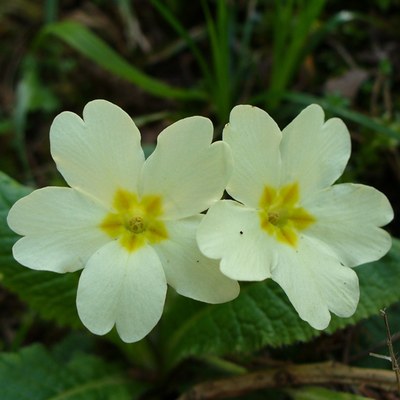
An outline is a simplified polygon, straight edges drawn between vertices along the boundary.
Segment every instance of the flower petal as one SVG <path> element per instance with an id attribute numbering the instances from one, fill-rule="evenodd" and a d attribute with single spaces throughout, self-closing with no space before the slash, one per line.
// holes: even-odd
<path id="1" fill-rule="evenodd" d="M 81 275 L 78 288 L 77 299 L 78 313 L 84 325 L 93 333 L 103 335 L 110 331 L 115 324 L 121 339 L 126 342 L 134 342 L 140 340 L 152 330 L 161 317 L 167 288 L 165 277 L 159 258 L 151 247 L 145 246 L 134 252 L 126 252 L 117 241 L 113 241 L 103 247 L 91 257 Z"/>
<path id="2" fill-rule="evenodd" d="M 324 123 L 324 113 L 320 106 L 313 104 L 302 111 L 283 131 L 283 137 L 281 145 L 282 169 L 281 185 L 298 182 L 301 189 L 302 198 L 317 190 L 330 186 L 341 176 L 349 158 L 351 149 L 350 135 L 343 121 L 337 118 L 330 119 Z"/>
<path id="3" fill-rule="evenodd" d="M 232 177 L 227 187 L 227 191 L 232 197 L 245 204 L 252 207 L 257 208 L 259 200 L 265 185 L 276 186 L 279 184 L 280 169 L 281 162 L 280 161 L 279 146 L 282 136 L 280 129 L 272 118 L 264 111 L 256 107 L 245 105 L 241 105 L 233 108 L 230 117 L 230 121 L 225 127 L 223 134 L 223 140 L 230 145 L 234 162 L 234 168 Z"/>
<path id="4" fill-rule="evenodd" d="M 144 160 L 144 156 L 140 144 L 140 133 L 129 115 L 117 106 L 104 100 L 95 100 L 87 104 L 83 112 L 84 120 L 72 112 L 63 112 L 55 118 L 50 130 L 51 152 L 59 170 L 70 186 L 95 197 L 107 205 L 111 204 L 113 196 L 119 187 L 136 193 L 138 179 Z"/>
<path id="5" fill-rule="evenodd" d="M 214 304 L 229 301 L 237 297 L 240 289 L 237 282 L 228 278 L 221 273 L 218 266 L 219 262 L 209 259 L 202 254 L 199 249 L 195 238 L 196 230 L 203 216 L 199 215 L 184 219 L 167 223 L 167 228 L 169 236 L 169 240 L 164 241 L 154 246 L 154 247 L 160 258 L 166 274 L 168 283 L 180 294 L 201 301 Z"/>
<path id="6" fill-rule="evenodd" d="M 19 240 L 13 247 L 14 258 L 23 265 L 33 269 L 54 271 L 59 273 L 75 271 L 82 268 L 92 254 L 111 239 L 98 228 L 99 224 L 107 212 L 105 208 L 88 197 L 70 188 L 47 187 L 33 192 L 15 203 L 8 214 L 7 223 L 16 233 L 27 236 Z"/>
<path id="7" fill-rule="evenodd" d="M 141 194 L 161 195 L 163 199 L 165 217 L 169 219 L 184 218 L 198 213 L 205 210 L 214 202 L 220 199 L 222 195 L 231 172 L 231 159 L 229 149 L 224 143 L 220 142 L 210 145 L 213 133 L 212 123 L 207 119 L 199 116 L 182 119 L 167 128 L 159 135 L 156 149 L 146 161 L 143 170 L 141 185 Z"/>
<path id="8" fill-rule="evenodd" d="M 391 246 L 391 238 L 389 234 L 378 227 L 385 225 L 393 219 L 393 211 L 386 196 L 372 187 L 356 184 L 339 184 L 318 192 L 303 205 L 315 218 L 317 222 L 309 226 L 305 234 L 314 238 L 328 246 L 346 266 L 354 266 L 379 259 L 387 253 Z"/>
<path id="9" fill-rule="evenodd" d="M 355 312 L 359 298 L 359 291 L 358 278 L 353 269 L 341 265 L 337 259 L 319 250 L 319 244 L 312 239 L 302 237 L 297 250 L 289 246 L 280 248 L 279 255 L 279 262 L 272 271 L 272 279 L 281 286 L 301 318 L 307 322 L 316 329 L 325 329 L 331 320 L 330 311 L 341 317 L 349 317 Z"/>
<path id="10" fill-rule="evenodd" d="M 222 272 L 231 279 L 251 281 L 263 280 L 271 276 L 270 271 L 276 261 L 275 245 L 276 241 L 261 229 L 260 220 L 257 212 L 233 201 L 223 200 L 211 207 L 198 228 L 197 239 L 201 251 L 210 258 L 221 259 L 220 267 Z"/>

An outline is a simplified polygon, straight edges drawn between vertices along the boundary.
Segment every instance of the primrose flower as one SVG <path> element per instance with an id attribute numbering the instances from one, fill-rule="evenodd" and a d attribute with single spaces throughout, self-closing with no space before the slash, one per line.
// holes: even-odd
<path id="1" fill-rule="evenodd" d="M 233 280 L 258 281 L 271 278 L 281 286 L 301 318 L 317 329 L 326 329 L 330 320 L 330 311 L 341 317 L 349 317 L 354 313 L 359 299 L 358 278 L 352 267 L 381 258 L 391 248 L 391 239 L 388 233 L 379 228 L 393 219 L 393 211 L 386 197 L 374 188 L 358 184 L 339 184 L 331 186 L 341 175 L 349 158 L 351 149 L 350 136 L 346 127 L 340 119 L 332 118 L 325 122 L 322 109 L 317 105 L 311 105 L 301 112 L 282 132 L 270 116 L 264 110 L 246 105 L 239 105 L 232 110 L 229 123 L 223 131 L 223 140 L 231 146 L 234 163 L 233 174 L 227 188 L 228 193 L 238 201 L 222 200 L 212 206 L 199 226 L 197 238 L 201 251 L 210 258 L 220 259 L 220 270 Z"/>
<path id="2" fill-rule="evenodd" d="M 82 269 L 77 294 L 77 309 L 82 322 L 91 332 L 101 335 L 110 331 L 115 324 L 120 337 L 127 342 L 139 341 L 152 329 L 161 317 L 168 283 L 179 293 L 197 300 L 213 303 L 229 301 L 237 296 L 239 291 L 238 283 L 224 276 L 218 268 L 218 263 L 203 256 L 196 243 L 195 232 L 203 216 L 199 214 L 220 198 L 231 172 L 232 162 L 228 146 L 222 142 L 211 144 L 214 128 L 209 120 L 202 117 L 186 118 L 171 125 L 159 135 L 156 149 L 146 161 L 140 144 L 140 133 L 131 118 L 120 108 L 104 100 L 96 100 L 86 104 L 82 119 L 72 112 L 62 112 L 53 122 L 50 133 L 51 152 L 59 170 L 70 187 L 47 187 L 33 192 L 15 203 L 8 216 L 8 224 L 17 233 L 24 236 L 13 247 L 14 257 L 23 265 L 36 270 L 46 270 L 61 273 Z"/>

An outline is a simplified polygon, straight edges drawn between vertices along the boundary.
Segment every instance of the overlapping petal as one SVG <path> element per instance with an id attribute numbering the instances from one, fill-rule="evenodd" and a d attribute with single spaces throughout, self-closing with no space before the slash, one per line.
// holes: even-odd
<path id="1" fill-rule="evenodd" d="M 77 296 L 77 306 L 79 315 L 83 323 L 91 332 L 102 335 L 110 331 L 115 324 L 121 339 L 126 342 L 134 342 L 139 340 L 149 333 L 161 317 L 164 304 L 167 287 L 165 276 L 160 260 L 154 250 L 147 245 L 132 253 L 126 252 L 117 241 L 112 241 L 103 247 L 90 258 L 80 277 Z"/>
<path id="2" fill-rule="evenodd" d="M 280 174 L 281 162 L 280 158 L 279 147 L 282 136 L 280 129 L 272 118 L 264 111 L 258 108 L 247 105 L 235 106 L 230 115 L 230 122 L 226 126 L 223 133 L 223 140 L 230 145 L 234 162 L 234 167 L 232 177 L 227 187 L 228 193 L 237 200 L 247 205 L 254 207 L 258 207 L 258 203 L 265 185 L 276 186 L 280 183 Z"/>
<path id="3" fill-rule="evenodd" d="M 98 225 L 106 213 L 105 208 L 88 197 L 70 188 L 63 188 L 50 187 L 37 190 L 16 202 L 9 212 L 8 219 L 8 224 L 15 232 L 26 236 L 20 239 L 13 247 L 13 254 L 16 260 L 27 267 L 34 269 L 58 272 L 68 272 L 81 269 L 93 252 L 109 241 L 108 236 L 98 229 Z"/>
<path id="4" fill-rule="evenodd" d="M 198 213 L 206 209 L 221 197 L 231 173 L 231 161 L 229 149 L 225 143 L 218 142 L 211 145 L 213 130 L 212 124 L 208 119 L 201 117 L 191 117 L 179 121 L 173 124 L 160 133 L 155 151 L 146 161 L 142 173 L 140 189 L 141 194 L 161 195 L 163 201 L 165 218 L 170 219 L 184 218 Z"/>
<path id="5" fill-rule="evenodd" d="M 261 230 L 260 219 L 257 212 L 233 201 L 225 200 L 217 203 L 209 209 L 206 216 L 198 228 L 197 239 L 201 251 L 210 258 L 221 259 L 220 266 L 222 272 L 232 279 L 248 281 L 257 281 L 271 277 L 271 269 L 276 263 L 275 241 Z"/>
<path id="6" fill-rule="evenodd" d="M 279 250 L 279 261 L 272 271 L 272 279 L 281 286 L 301 318 L 317 329 L 325 329 L 331 320 L 330 311 L 341 317 L 349 317 L 355 312 L 359 299 L 359 288 L 357 275 L 351 268 L 341 265 L 338 259 L 326 253 L 318 251 L 319 243 L 309 238 L 302 237 L 296 250 L 288 246 Z"/>
<path id="7" fill-rule="evenodd" d="M 374 189 L 360 185 L 339 185 L 330 187 L 341 175 L 349 158 L 351 149 L 350 136 L 342 120 L 334 118 L 324 122 L 324 113 L 318 105 L 310 105 L 282 131 L 282 136 L 276 125 L 264 111 L 248 106 L 238 106 L 231 113 L 230 122 L 224 130 L 224 140 L 230 144 L 234 161 L 233 175 L 226 189 L 232 197 L 243 204 L 232 201 L 220 201 L 211 207 L 199 227 L 197 238 L 201 251 L 210 258 L 220 259 L 220 270 L 230 278 L 241 280 L 260 280 L 271 277 L 281 285 L 301 317 L 317 329 L 324 329 L 329 325 L 330 311 L 344 318 L 354 314 L 359 298 L 358 277 L 350 267 L 378 259 L 388 251 L 391 245 L 390 236 L 380 228 L 392 219 L 393 213 L 389 203 L 384 195 Z M 292 199 L 284 196 L 286 188 L 297 188 Z M 291 240 L 283 240 L 287 235 L 290 230 Z"/>
<path id="8" fill-rule="evenodd" d="M 229 301 L 238 295 L 240 285 L 220 272 L 217 261 L 210 260 L 200 253 L 195 237 L 195 231 L 201 218 L 199 214 L 220 199 L 231 174 L 232 160 L 229 146 L 222 142 L 212 144 L 213 128 L 210 120 L 200 117 L 187 118 L 172 125 L 160 134 L 156 150 L 146 162 L 140 144 L 140 133 L 128 114 L 115 105 L 103 100 L 96 100 L 87 104 L 83 112 L 83 119 L 71 112 L 64 112 L 55 119 L 50 132 L 51 151 L 58 168 L 71 188 L 49 188 L 38 190 L 18 202 L 9 213 L 9 226 L 23 237 L 14 246 L 14 257 L 24 265 L 34 269 L 68 272 L 83 268 L 78 287 L 77 304 L 79 316 L 88 329 L 97 334 L 105 334 L 115 325 L 120 336 L 126 343 L 142 339 L 153 328 L 160 318 L 164 304 L 168 279 L 178 292 L 192 298 L 212 303 Z M 125 245 L 135 242 L 139 237 L 138 246 Z"/>
<path id="9" fill-rule="evenodd" d="M 129 115 L 117 106 L 104 100 L 96 100 L 87 104 L 83 112 L 83 120 L 76 114 L 69 112 L 64 112 L 57 116 L 52 124 L 50 134 L 51 152 L 59 170 L 69 185 L 74 188 L 91 195 L 100 200 L 106 205 L 110 204 L 117 188 L 123 188 L 130 191 L 136 191 L 138 179 L 144 160 L 144 156 L 140 144 L 140 133 Z"/>
<path id="10" fill-rule="evenodd" d="M 379 227 L 385 225 L 393 219 L 393 211 L 386 196 L 374 188 L 358 184 L 340 184 L 328 188 L 312 196 L 304 205 L 315 218 L 316 222 L 307 229 L 306 234 L 323 243 L 331 249 L 346 266 L 354 266 L 379 259 L 387 253 L 391 246 L 391 238 L 389 234 Z"/>
<path id="11" fill-rule="evenodd" d="M 219 263 L 204 256 L 199 249 L 195 237 L 197 228 L 203 216 L 198 215 L 192 217 L 176 221 L 171 221 L 167 223 L 167 228 L 169 236 L 169 240 L 160 243 L 154 247 L 161 260 L 168 282 L 178 293 L 191 298 L 209 303 L 220 303 L 232 300 L 238 295 L 240 289 L 238 283 L 222 274 L 218 266 Z"/>
<path id="12" fill-rule="evenodd" d="M 351 148 L 350 136 L 346 127 L 342 120 L 333 117 L 324 123 L 324 113 L 320 106 L 313 104 L 302 111 L 283 131 L 283 137 L 280 149 L 282 160 L 282 166 L 281 185 L 297 182 L 301 190 L 302 196 L 306 197 L 316 191 L 332 185 L 342 174 L 350 156 Z"/>

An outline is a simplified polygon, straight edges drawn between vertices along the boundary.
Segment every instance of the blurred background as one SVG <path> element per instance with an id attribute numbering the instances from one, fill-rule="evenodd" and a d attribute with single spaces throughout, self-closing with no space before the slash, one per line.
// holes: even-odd
<path id="1" fill-rule="evenodd" d="M 129 113 L 140 128 L 146 153 L 152 153 L 158 133 L 166 126 L 183 116 L 198 115 L 209 117 L 215 125 L 215 139 L 219 138 L 233 105 L 250 104 L 263 108 L 283 127 L 302 109 L 311 103 L 319 103 L 324 109 L 327 117 L 342 117 L 351 132 L 353 148 L 352 156 L 342 180 L 370 184 L 387 194 L 397 214 L 400 206 L 400 158 L 399 154 L 400 120 L 400 0 L 276 0 L 201 1 L 167 0 L 1 0 L 0 5 L 0 170 L 25 185 L 36 187 L 63 184 L 49 153 L 49 126 L 60 111 L 69 110 L 81 114 L 85 104 L 92 99 L 103 98 L 115 103 Z M 286 349 L 283 358 L 301 361 L 318 359 L 319 354 L 341 354 L 342 358 L 369 366 L 368 350 L 385 344 L 382 320 L 376 319 L 355 331 L 351 329 L 320 338 L 301 354 L 296 347 Z M 7 350 L 35 341 L 54 343 L 65 333 L 45 322 L 36 323 L 17 297 L 0 287 L 0 320 L 3 340 L 1 347 Z M 400 325 L 398 306 L 394 304 L 391 330 L 398 332 Z M 388 228 L 394 236 L 400 236 L 400 227 L 396 219 Z M 357 347 L 346 347 L 351 337 Z M 372 364 L 387 365 L 375 360 Z"/>
<path id="2" fill-rule="evenodd" d="M 3 0 L 0 5 L 0 168 L 20 181 L 36 186 L 46 185 L 58 179 L 49 153 L 48 140 L 49 126 L 56 115 L 63 110 L 70 110 L 81 114 L 84 105 L 94 98 L 104 98 L 117 104 L 127 111 L 140 126 L 149 152 L 161 128 L 177 119 L 189 115 L 202 115 L 213 119 L 218 137 L 232 107 L 237 104 L 248 103 L 262 107 L 277 120 L 282 128 L 305 106 L 313 102 L 321 104 L 329 117 L 338 116 L 344 119 L 352 133 L 354 152 L 345 179 L 367 182 L 385 191 L 396 204 L 400 172 L 397 146 L 400 133 L 399 105 L 400 21 L 400 0 L 345 1 L 341 0 L 229 1 L 194 1 L 189 5 L 184 1 L 97 0 L 93 1 L 67 0 Z"/>

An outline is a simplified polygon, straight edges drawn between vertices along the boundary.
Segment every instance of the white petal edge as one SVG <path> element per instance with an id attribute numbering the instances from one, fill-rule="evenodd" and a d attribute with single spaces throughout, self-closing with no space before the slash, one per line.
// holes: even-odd
<path id="1" fill-rule="evenodd" d="M 145 246 L 134 252 L 127 252 L 116 240 L 106 245 L 92 256 L 80 277 L 77 296 L 77 307 L 79 316 L 85 326 L 93 333 L 103 335 L 110 331 L 115 324 L 118 333 L 123 341 L 129 343 L 138 341 L 148 334 L 158 322 L 162 314 L 167 288 L 165 277 L 159 258 L 151 247 Z"/>
<path id="2" fill-rule="evenodd" d="M 239 284 L 235 281 L 230 279 L 221 273 L 219 269 L 219 262 L 206 257 L 200 252 L 195 237 L 197 228 L 203 217 L 199 215 L 176 221 L 171 221 L 166 223 L 169 238 L 159 244 L 153 246 L 159 256 L 166 274 L 168 284 L 172 286 L 179 294 L 201 301 L 214 304 L 226 302 L 232 300 L 238 296 L 240 289 Z"/>
<path id="3" fill-rule="evenodd" d="M 110 205 L 117 189 L 122 188 L 136 193 L 140 173 L 144 160 L 144 155 L 140 145 L 140 133 L 130 116 L 117 106 L 104 100 L 95 100 L 88 103 L 83 110 L 83 120 L 77 115 L 71 112 L 63 112 L 55 118 L 50 130 L 51 153 L 58 169 L 71 187 L 88 194 L 100 200 L 106 205 Z"/>
<path id="4" fill-rule="evenodd" d="M 311 239 L 302 237 L 299 242 L 299 246 L 295 249 L 289 246 L 280 250 L 278 263 L 272 271 L 272 279 L 281 286 L 301 318 L 316 329 L 323 330 L 328 326 L 331 318 L 330 311 L 341 317 L 349 317 L 355 313 L 359 299 L 359 286 L 357 274 L 351 268 L 341 265 L 339 260 L 323 252 L 319 252 L 319 244 Z"/>
<path id="5" fill-rule="evenodd" d="M 283 129 L 283 136 L 280 148 L 282 160 L 282 168 L 281 185 L 289 184 L 295 182 L 299 183 L 302 197 L 306 197 L 314 192 L 329 186 L 335 182 L 342 174 L 350 156 L 351 148 L 350 135 L 343 121 L 337 118 L 333 118 L 324 122 L 324 112 L 320 106 L 313 104 L 304 109 L 292 122 Z"/>
<path id="6" fill-rule="evenodd" d="M 388 224 L 393 218 L 393 210 L 388 200 L 384 194 L 371 187 L 359 184 L 338 184 L 317 193 L 302 205 L 315 217 L 316 222 L 310 226 L 304 234 L 312 237 L 325 245 L 347 266 L 355 266 L 380 259 L 390 250 L 392 242 L 390 235 L 379 227 Z"/>
<path id="7" fill-rule="evenodd" d="M 279 146 L 282 136 L 280 129 L 272 118 L 264 111 L 256 107 L 248 105 L 240 105 L 233 108 L 230 115 L 230 121 L 225 127 L 223 133 L 223 138 L 224 142 L 228 143 L 231 149 L 234 163 L 234 167 L 232 177 L 227 187 L 228 193 L 235 199 L 249 206 L 256 208 L 258 204 L 265 185 L 274 186 L 278 186 L 280 179 L 281 158 L 280 160 Z"/>
<path id="8" fill-rule="evenodd" d="M 16 233 L 27 236 L 18 240 L 13 249 L 14 258 L 23 265 L 32 269 L 45 270 L 61 273 L 75 271 L 82 268 L 92 254 L 111 239 L 99 229 L 99 224 L 106 214 L 106 209 L 88 197 L 70 188 L 47 187 L 33 192 L 15 203 L 8 214 L 7 221 L 9 225 Z"/>
<path id="9" fill-rule="evenodd" d="M 180 120 L 169 126 L 158 136 L 157 147 L 150 157 L 146 160 L 142 173 L 140 189 L 141 194 L 159 195 L 163 198 L 164 214 L 165 219 L 171 219 L 183 218 L 197 214 L 203 211 L 216 201 L 220 199 L 230 176 L 232 169 L 232 162 L 229 148 L 225 143 L 219 142 L 211 144 L 213 133 L 213 127 L 211 121 L 203 117 L 196 116 Z"/>
<path id="10" fill-rule="evenodd" d="M 197 239 L 200 249 L 208 258 L 221 259 L 220 266 L 221 271 L 231 279 L 247 281 L 261 281 L 271 276 L 271 268 L 276 264 L 276 240 L 263 231 L 257 211 L 246 207 L 234 201 L 222 200 L 210 208 L 198 228 Z"/>

